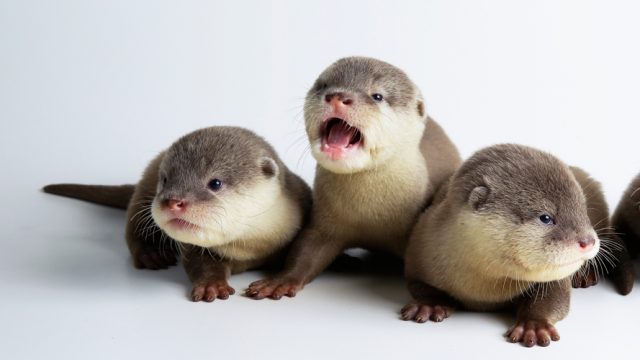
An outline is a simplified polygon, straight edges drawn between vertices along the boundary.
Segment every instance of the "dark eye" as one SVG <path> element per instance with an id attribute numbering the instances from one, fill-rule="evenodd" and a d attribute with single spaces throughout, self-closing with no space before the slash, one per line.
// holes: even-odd
<path id="1" fill-rule="evenodd" d="M 166 185 L 167 181 L 167 177 L 166 176 L 162 178 L 162 184 L 165 185 Z"/>
<path id="2" fill-rule="evenodd" d="M 555 224 L 555 220 L 551 216 L 547 214 L 543 214 L 542 216 L 541 214 L 539 218 L 540 222 L 541 222 L 546 225 L 553 225 Z"/>
<path id="3" fill-rule="evenodd" d="M 221 188 L 223 184 L 221 180 L 217 179 L 213 179 L 207 185 L 209 189 L 213 191 L 217 191 Z"/>
<path id="4" fill-rule="evenodd" d="M 383 95 L 378 93 L 376 93 L 372 95 L 372 97 L 375 101 L 379 102 L 383 100 Z"/>

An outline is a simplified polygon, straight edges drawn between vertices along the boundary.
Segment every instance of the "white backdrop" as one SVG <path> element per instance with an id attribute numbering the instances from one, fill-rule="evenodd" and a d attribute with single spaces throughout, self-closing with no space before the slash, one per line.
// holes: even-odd
<path id="1" fill-rule="evenodd" d="M 625 353 L 637 337 L 639 291 L 620 298 L 607 283 L 591 290 L 575 292 L 572 314 L 558 326 L 563 339 L 546 350 L 530 350 L 504 342 L 501 336 L 511 319 L 493 314 L 457 314 L 442 324 L 413 325 L 397 320 L 397 311 L 408 298 L 401 279 L 326 275 L 307 287 L 295 300 L 255 302 L 239 296 L 212 304 L 192 304 L 185 299 L 188 283 L 180 268 L 162 272 L 133 271 L 122 239 L 124 216 L 121 212 L 38 193 L 43 184 L 65 181 L 111 184 L 136 181 L 147 162 L 179 136 L 203 126 L 230 124 L 248 127 L 270 140 L 288 165 L 311 183 L 315 164 L 307 150 L 302 121 L 303 96 L 318 74 L 329 64 L 342 56 L 361 55 L 383 59 L 405 70 L 423 91 L 429 113 L 438 120 L 466 157 L 479 148 L 499 142 L 517 142 L 550 151 L 571 164 L 581 166 L 602 182 L 612 208 L 633 176 L 640 170 L 640 153 L 636 151 L 640 114 L 640 46 L 640 3 L 632 1 L 334 1 L 266 1 L 0 0 L 0 95 L 2 200 L 4 262 L 0 266 L 0 357 L 31 358 L 44 354 L 80 358 L 208 356 L 277 358 L 382 357 L 422 358 L 440 354 L 476 355 L 484 352 L 529 357 L 543 353 L 595 356 Z M 260 274 L 250 273 L 231 279 L 238 291 Z"/>

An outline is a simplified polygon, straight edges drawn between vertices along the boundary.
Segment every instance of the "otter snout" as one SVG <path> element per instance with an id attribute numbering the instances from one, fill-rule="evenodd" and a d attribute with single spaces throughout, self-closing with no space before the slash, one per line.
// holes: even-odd
<path id="1" fill-rule="evenodd" d="M 329 104 L 334 108 L 339 108 L 353 104 L 353 97 L 343 92 L 338 92 L 334 93 L 330 93 L 325 95 L 325 102 Z"/>
<path id="2" fill-rule="evenodd" d="M 162 202 L 163 209 L 167 210 L 173 213 L 182 213 L 186 211 L 187 209 L 187 205 L 188 205 L 186 201 L 182 199 L 178 199 L 170 198 L 172 199 L 167 199 Z"/>
<path id="3" fill-rule="evenodd" d="M 592 250 L 595 244 L 595 239 L 593 236 L 589 235 L 590 236 L 583 237 L 578 240 L 578 244 L 579 248 L 582 253 L 586 253 Z"/>

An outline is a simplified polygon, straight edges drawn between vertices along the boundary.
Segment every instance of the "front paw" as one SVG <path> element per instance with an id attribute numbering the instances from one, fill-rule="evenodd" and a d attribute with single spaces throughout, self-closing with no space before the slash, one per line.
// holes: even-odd
<path id="1" fill-rule="evenodd" d="M 191 294 L 191 300 L 195 302 L 202 301 L 211 302 L 217 299 L 215 298 L 224 300 L 229 298 L 229 296 L 234 294 L 235 290 L 231 287 L 229 285 L 226 280 L 218 280 L 214 281 L 210 281 L 204 282 L 198 284 L 194 284 Z"/>
<path id="2" fill-rule="evenodd" d="M 524 321 L 519 321 L 506 332 L 507 340 L 513 343 L 521 343 L 525 346 L 530 347 L 537 345 L 545 347 L 549 345 L 553 341 L 558 341 L 560 337 L 555 327 L 546 320 L 528 320 Z"/>
<path id="3" fill-rule="evenodd" d="M 587 265 L 577 273 L 573 275 L 572 280 L 572 288 L 587 288 L 596 285 L 598 282 L 598 277 L 595 270 L 591 266 Z"/>
<path id="4" fill-rule="evenodd" d="M 426 322 L 430 320 L 434 322 L 440 322 L 449 317 L 454 311 L 454 307 L 446 305 L 432 305 L 413 301 L 402 308 L 401 313 L 401 319 L 405 321 L 411 320 L 415 322 L 422 323 Z"/>
<path id="5" fill-rule="evenodd" d="M 135 268 L 140 269 L 148 269 L 152 270 L 167 269 L 169 266 L 177 265 L 177 258 L 175 253 L 170 250 L 165 250 L 148 247 L 142 247 L 131 252 L 132 254 Z"/>
<path id="6" fill-rule="evenodd" d="M 271 279 L 266 279 L 253 282 L 249 286 L 245 291 L 245 295 L 254 299 L 258 300 L 266 298 L 270 298 L 276 300 L 280 299 L 284 296 L 293 297 L 297 294 L 297 292 L 303 288 L 304 282 L 297 279 L 286 277 L 278 277 Z"/>

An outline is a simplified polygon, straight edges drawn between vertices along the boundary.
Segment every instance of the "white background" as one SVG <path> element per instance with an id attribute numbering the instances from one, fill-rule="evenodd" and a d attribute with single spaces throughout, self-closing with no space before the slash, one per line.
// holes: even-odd
<path id="1" fill-rule="evenodd" d="M 398 321 L 398 311 L 409 298 L 401 278 L 324 274 L 293 299 L 257 302 L 237 295 L 228 300 L 194 304 L 186 299 L 189 283 L 181 268 L 155 272 L 134 270 L 123 241 L 124 212 L 39 193 L 39 188 L 48 183 L 68 181 L 113 184 L 136 182 L 147 161 L 181 135 L 200 127 L 227 124 L 249 127 L 272 142 L 290 168 L 312 182 L 315 163 L 307 151 L 302 122 L 303 97 L 318 73 L 341 56 L 364 55 L 386 60 L 405 70 L 423 90 L 429 114 L 438 119 L 466 158 L 478 148 L 500 142 L 515 142 L 549 150 L 570 164 L 581 166 L 602 182 L 612 208 L 640 165 L 638 146 L 640 110 L 640 5 L 633 1 L 288 1 L 89 1 L 0 0 L 0 141 L 2 248 L 0 271 L 0 357 L 4 359 L 63 358 L 261 358 L 426 358 L 442 356 L 531 358 L 543 355 L 598 358 L 627 354 L 636 347 L 640 317 L 640 290 L 622 298 L 606 283 L 590 290 L 575 290 L 569 317 L 557 325 L 563 339 L 546 349 L 527 349 L 506 342 L 501 336 L 513 319 L 509 315 L 460 313 L 440 324 L 415 324 Z M 231 284 L 239 291 L 261 274 L 249 273 L 232 277 Z"/>

